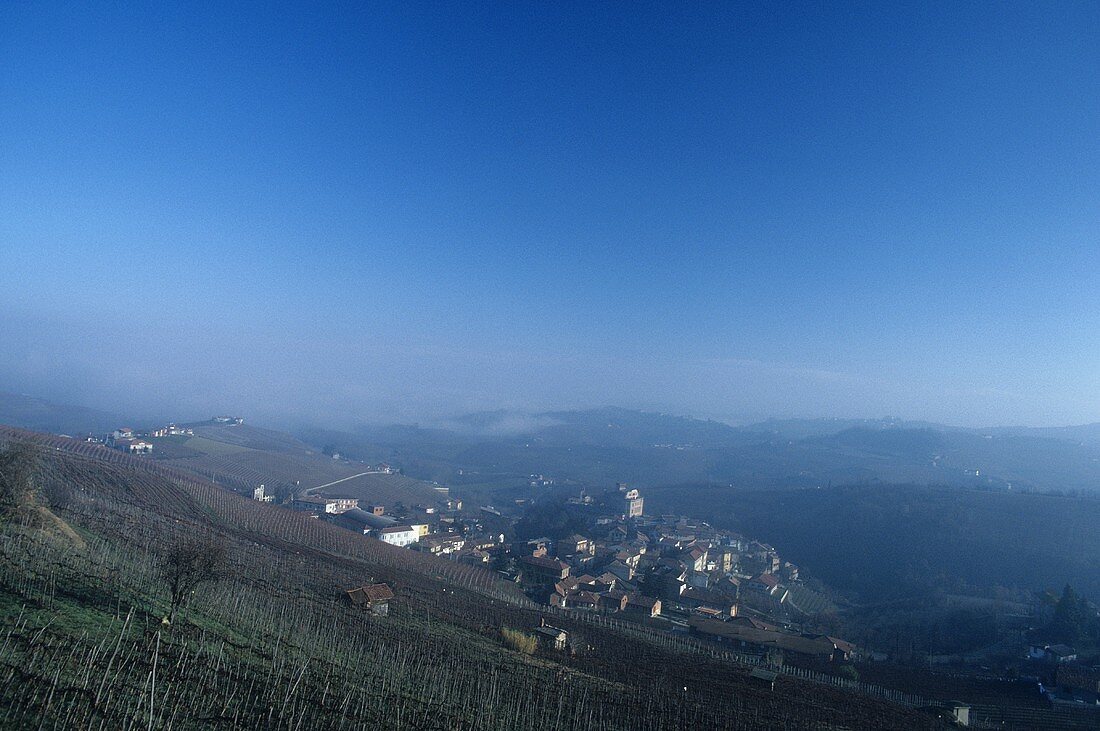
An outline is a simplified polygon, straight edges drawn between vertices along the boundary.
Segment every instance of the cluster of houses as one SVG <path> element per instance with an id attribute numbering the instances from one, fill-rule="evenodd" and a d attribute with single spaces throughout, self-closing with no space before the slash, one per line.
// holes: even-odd
<path id="1" fill-rule="evenodd" d="M 447 497 L 442 498 L 440 505 L 417 505 L 396 515 L 388 513 L 385 506 L 351 498 L 307 495 L 294 499 L 288 506 L 292 509 L 308 512 L 346 529 L 370 536 L 388 544 L 446 557 L 470 565 L 486 565 L 502 541 L 501 535 L 492 536 L 477 532 L 481 525 L 474 519 L 465 519 L 459 515 L 461 501 Z"/>
<path id="2" fill-rule="evenodd" d="M 108 447 L 131 454 L 149 454 L 153 452 L 154 445 L 149 439 L 173 436 L 194 436 L 193 428 L 179 426 L 174 423 L 154 429 L 137 431 L 130 427 L 121 427 L 111 432 L 102 440 L 89 436 L 86 441 L 98 443 L 102 442 Z"/>
<path id="3" fill-rule="evenodd" d="M 791 631 L 783 610 L 792 586 L 800 583 L 798 567 L 782 560 L 773 547 L 729 531 L 718 530 L 704 522 L 677 515 L 647 516 L 644 512 L 644 499 L 638 490 L 621 483 L 608 495 L 594 497 L 583 493 L 568 504 L 597 511 L 587 535 L 578 533 L 556 541 L 545 537 L 513 542 L 508 548 L 515 575 L 531 595 L 559 608 L 622 614 L 663 623 L 667 629 L 686 631 L 733 645 L 740 651 L 758 654 L 779 653 L 784 656 L 826 662 L 850 660 L 857 649 L 845 640 L 820 634 L 805 634 Z"/>
<path id="4" fill-rule="evenodd" d="M 800 583 L 798 567 L 782 560 L 773 547 L 729 531 L 718 530 L 704 522 L 677 515 L 646 516 L 644 499 L 638 490 L 622 484 L 600 498 L 581 493 L 571 504 L 585 514 L 587 529 L 562 539 L 539 538 L 507 541 L 504 532 L 488 532 L 484 525 L 509 523 L 496 509 L 460 514 L 461 505 L 440 488 L 448 507 L 418 505 L 391 515 L 384 506 L 350 498 L 307 494 L 292 501 L 289 507 L 399 547 L 425 552 L 469 565 L 491 567 L 524 586 L 531 596 L 560 609 L 613 613 L 733 645 L 738 651 L 826 662 L 851 660 L 856 648 L 837 637 L 793 632 L 783 610 L 792 587 Z"/>
<path id="5" fill-rule="evenodd" d="M 105 444 L 109 447 L 131 454 L 150 454 L 153 450 L 153 443 L 146 440 L 147 434 L 137 434 L 132 427 L 122 427 L 113 431 L 106 437 Z"/>
<path id="6" fill-rule="evenodd" d="M 194 436 L 194 430 L 189 427 L 182 427 L 172 423 L 166 426 L 155 429 L 149 432 L 149 436 L 156 438 L 175 436 Z"/>

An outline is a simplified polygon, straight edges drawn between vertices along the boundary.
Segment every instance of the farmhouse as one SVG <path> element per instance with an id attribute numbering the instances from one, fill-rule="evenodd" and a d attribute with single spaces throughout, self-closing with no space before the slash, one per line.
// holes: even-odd
<path id="1" fill-rule="evenodd" d="M 150 454 L 153 450 L 153 444 L 140 439 L 124 438 L 120 439 L 115 439 L 112 446 L 121 451 L 131 454 Z"/>

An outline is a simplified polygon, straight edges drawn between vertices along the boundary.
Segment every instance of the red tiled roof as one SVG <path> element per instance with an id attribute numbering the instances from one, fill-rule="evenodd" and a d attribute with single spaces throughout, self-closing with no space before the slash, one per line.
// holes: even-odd
<path id="1" fill-rule="evenodd" d="M 380 583 L 349 590 L 346 593 L 350 601 L 355 605 L 377 602 L 384 602 L 393 599 L 395 596 L 392 590 L 387 584 Z"/>
<path id="2" fill-rule="evenodd" d="M 520 559 L 524 563 L 542 568 L 556 570 L 564 570 L 569 566 L 559 560 L 547 557 L 525 556 Z"/>

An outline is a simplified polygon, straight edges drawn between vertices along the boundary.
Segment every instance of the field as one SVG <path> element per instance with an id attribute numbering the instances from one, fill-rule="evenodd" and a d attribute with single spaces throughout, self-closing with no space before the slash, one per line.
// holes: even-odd
<path id="1" fill-rule="evenodd" d="M 932 718 L 859 693 L 784 676 L 773 692 L 750 683 L 745 669 L 693 642 L 583 616 L 548 615 L 489 572 L 395 548 L 286 510 L 244 499 L 216 486 L 182 477 L 151 461 L 52 442 L 42 445 L 34 481 L 50 503 L 9 512 L 0 527 L 0 675 L 0 725 L 6 728 L 134 728 L 407 729 L 848 728 L 937 728 Z M 199 592 L 172 625 L 164 624 L 168 596 L 158 569 L 179 539 L 199 534 L 225 542 L 229 571 Z M 504 646 L 502 628 L 530 631 L 544 617 L 571 632 L 582 644 L 575 658 L 555 652 L 519 653 Z M 340 591 L 373 580 L 389 581 L 397 595 L 388 618 L 370 617 L 337 601 Z"/>

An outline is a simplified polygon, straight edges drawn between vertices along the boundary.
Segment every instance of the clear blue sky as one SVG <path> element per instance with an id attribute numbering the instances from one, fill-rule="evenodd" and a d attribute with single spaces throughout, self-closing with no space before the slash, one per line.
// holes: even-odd
<path id="1" fill-rule="evenodd" d="M 291 418 L 426 419 L 468 409 L 622 405 L 733 419 L 772 415 L 901 416 L 968 424 L 1100 421 L 1100 3 L 777 3 L 748 8 L 716 3 L 322 4 L 237 4 L 4 3 L 0 21 L 0 388 L 130 410 L 238 411 Z"/>

